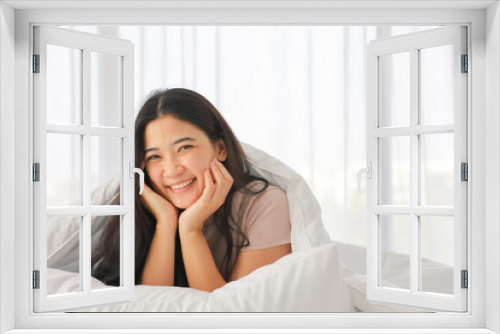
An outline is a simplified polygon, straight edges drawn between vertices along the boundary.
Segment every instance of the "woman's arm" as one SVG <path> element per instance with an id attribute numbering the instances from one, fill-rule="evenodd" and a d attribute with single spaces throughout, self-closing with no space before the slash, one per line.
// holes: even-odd
<path id="1" fill-rule="evenodd" d="M 279 245 L 265 249 L 246 250 L 240 251 L 232 272 L 230 277 L 230 281 L 238 280 L 240 278 L 263 266 L 273 263 L 284 256 L 291 253 L 291 243 Z"/>
<path id="2" fill-rule="evenodd" d="M 175 247 L 175 240 L 177 225 L 164 221 L 157 221 L 156 230 L 148 254 L 141 279 L 141 284 L 152 285 L 173 286 L 174 284 Z"/>
<path id="3" fill-rule="evenodd" d="M 154 285 L 163 285 L 174 286 L 175 240 L 178 225 L 178 211 L 172 204 L 152 190 L 149 186 L 145 185 L 143 194 L 141 198 L 142 203 L 155 217 L 157 221 L 155 233 L 152 240 L 141 278 L 141 284 Z"/>
<path id="4" fill-rule="evenodd" d="M 212 255 L 203 233 L 198 233 L 194 232 L 190 234 L 181 234 L 181 242 L 184 261 L 189 284 L 190 287 L 210 292 L 225 285 L 227 283 L 221 275 L 215 263 Z M 229 281 L 233 281 L 249 274 L 256 269 L 269 264 L 273 263 L 282 257 L 291 253 L 291 245 L 290 243 L 263 249 L 240 251 Z"/>
<path id="5" fill-rule="evenodd" d="M 204 222 L 224 203 L 233 183 L 233 178 L 221 163 L 214 158 L 210 165 L 209 169 L 204 171 L 204 189 L 200 198 L 180 215 L 179 220 L 179 231 L 182 253 L 188 281 L 190 287 L 210 292 L 226 284 L 216 265 L 208 244 L 203 233 Z"/>
<path id="6" fill-rule="evenodd" d="M 208 244 L 202 231 L 193 231 L 191 232 L 185 232 L 180 234 L 182 253 L 188 281 L 189 287 L 210 292 L 225 285 L 226 282 L 220 273 L 216 265 Z"/>

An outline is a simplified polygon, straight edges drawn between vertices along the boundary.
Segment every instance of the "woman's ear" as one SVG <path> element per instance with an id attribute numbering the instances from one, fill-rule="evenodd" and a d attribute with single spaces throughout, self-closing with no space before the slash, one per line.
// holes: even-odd
<path id="1" fill-rule="evenodd" d="M 216 157 L 220 162 L 224 162 L 227 158 L 227 153 L 226 144 L 224 140 L 223 139 L 219 139 L 215 144 Z"/>

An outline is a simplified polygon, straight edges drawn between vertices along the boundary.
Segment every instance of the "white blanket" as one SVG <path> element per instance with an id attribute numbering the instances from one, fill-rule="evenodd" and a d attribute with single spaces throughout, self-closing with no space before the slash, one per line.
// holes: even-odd
<path id="1" fill-rule="evenodd" d="M 210 293 L 189 288 L 171 287 L 158 287 L 141 285 L 135 286 L 135 299 L 130 303 L 89 309 L 82 312 L 270 312 L 426 312 L 421 310 L 372 303 L 366 299 L 366 248 L 354 245 L 336 242 L 306 251 L 293 253 L 281 259 L 274 264 L 260 268 L 247 276 Z M 401 270 L 398 264 L 409 259 L 407 255 L 387 251 L 382 258 L 387 278 L 391 283 L 385 281 L 385 286 L 408 288 L 404 282 L 409 282 L 408 273 Z M 58 269 L 49 269 L 48 288 L 50 294 L 59 294 L 77 291 L 79 284 L 79 274 Z M 447 280 L 433 278 L 453 275 L 453 268 L 424 259 L 422 271 L 427 282 L 434 282 L 430 288 L 437 292 L 452 294 L 451 286 L 444 284 Z M 92 278 L 92 289 L 98 289 L 107 287 L 101 282 Z"/>
<path id="2" fill-rule="evenodd" d="M 298 251 L 284 257 L 273 264 L 258 269 L 246 276 L 236 281 L 231 282 L 211 293 L 190 288 L 170 287 L 158 287 L 139 285 L 135 287 L 135 299 L 129 303 L 89 309 L 82 312 L 349 312 L 353 311 L 346 288 L 342 280 L 341 266 L 338 260 L 337 246 L 332 243 L 304 251 Z M 48 282 L 51 293 L 64 293 L 74 291 L 79 285 L 79 274 L 50 268 Z M 92 289 L 99 289 L 107 286 L 92 278 Z"/>

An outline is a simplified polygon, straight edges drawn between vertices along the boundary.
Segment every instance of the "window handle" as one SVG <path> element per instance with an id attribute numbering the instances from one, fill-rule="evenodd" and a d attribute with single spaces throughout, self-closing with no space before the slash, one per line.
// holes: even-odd
<path id="1" fill-rule="evenodd" d="M 358 190 L 361 195 L 360 183 L 361 185 L 361 176 L 365 171 L 367 174 L 368 179 L 371 179 L 372 175 L 371 167 L 371 163 L 370 160 L 367 164 L 367 168 L 361 169 L 357 174 L 357 180 Z"/>
<path id="2" fill-rule="evenodd" d="M 141 196 L 144 188 L 144 173 L 141 169 L 134 167 L 134 166 L 133 162 L 130 162 L 129 165 L 129 169 L 130 173 L 129 175 L 132 180 L 134 177 L 134 173 L 135 173 L 139 174 L 140 178 L 140 189 L 139 193 Z"/>

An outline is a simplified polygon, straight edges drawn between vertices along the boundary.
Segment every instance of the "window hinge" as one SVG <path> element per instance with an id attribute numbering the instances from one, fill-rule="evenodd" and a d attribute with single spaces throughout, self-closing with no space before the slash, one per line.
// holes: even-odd
<path id="1" fill-rule="evenodd" d="M 461 73 L 468 73 L 468 56 L 466 55 L 461 55 Z"/>
<path id="2" fill-rule="evenodd" d="M 34 55 L 33 56 L 33 73 L 40 73 L 40 55 L 36 55 L 38 54 Z"/>
<path id="3" fill-rule="evenodd" d="M 33 181 L 38 182 L 40 181 L 40 163 L 34 163 L 33 166 Z"/>
<path id="4" fill-rule="evenodd" d="M 34 270 L 33 273 L 33 289 L 40 289 L 40 271 L 38 270 Z"/>
<path id="5" fill-rule="evenodd" d="M 461 163 L 461 181 L 468 181 L 468 164 L 466 163 Z"/>
<path id="6" fill-rule="evenodd" d="M 467 289 L 468 287 L 468 271 L 466 270 L 462 270 L 461 273 L 461 288 L 463 289 Z"/>

